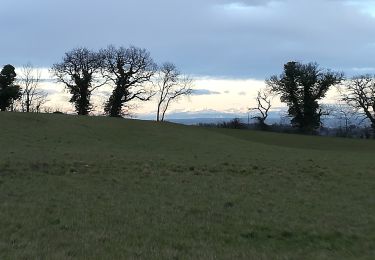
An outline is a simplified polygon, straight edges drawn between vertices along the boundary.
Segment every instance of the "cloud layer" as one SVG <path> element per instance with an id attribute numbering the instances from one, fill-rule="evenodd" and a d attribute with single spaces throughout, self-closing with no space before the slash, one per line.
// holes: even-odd
<path id="1" fill-rule="evenodd" d="M 19 65 L 29 61 L 40 66 L 49 66 L 60 59 L 65 51 L 78 46 L 86 46 L 97 49 L 109 44 L 126 45 L 132 44 L 147 48 L 151 51 L 157 62 L 170 61 L 174 62 L 185 72 L 196 75 L 253 78 L 262 79 L 280 71 L 283 63 L 289 60 L 316 61 L 323 66 L 351 73 L 355 73 L 362 68 L 374 68 L 375 38 L 372 33 L 375 26 L 375 18 L 371 15 L 375 8 L 373 1 L 305 0 L 237 0 L 193 0 L 187 1 L 165 0 L 156 1 L 146 0 L 32 0 L 4 0 L 0 10 L 0 24 L 2 32 L 0 43 L 0 64 L 11 63 Z"/>

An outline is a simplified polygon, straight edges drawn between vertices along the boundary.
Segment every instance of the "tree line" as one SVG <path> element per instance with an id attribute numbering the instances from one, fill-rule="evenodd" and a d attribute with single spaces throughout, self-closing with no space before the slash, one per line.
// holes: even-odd
<path id="1" fill-rule="evenodd" d="M 70 101 L 74 106 L 77 115 L 89 115 L 93 108 L 91 97 L 94 91 L 104 86 L 112 87 L 112 91 L 104 105 L 104 113 L 111 117 L 121 117 L 127 113 L 131 100 L 148 101 L 156 96 L 157 102 L 156 121 L 164 121 L 166 112 L 172 103 L 180 98 L 191 94 L 193 82 L 191 78 L 181 73 L 173 63 L 168 62 L 158 65 L 154 62 L 149 52 L 145 49 L 132 46 L 128 47 L 118 47 L 110 46 L 97 52 L 86 48 L 76 48 L 66 53 L 61 61 L 53 65 L 49 70 L 58 83 L 62 83 L 70 94 Z M 12 65 L 5 65 L 0 75 L 0 107 L 1 111 L 11 110 L 15 102 L 21 100 L 22 112 L 38 112 L 38 107 L 45 98 L 45 94 L 39 91 L 36 87 L 40 81 L 40 74 L 35 75 L 31 65 L 24 66 L 22 73 L 24 77 L 17 81 L 15 69 Z"/>
<path id="2" fill-rule="evenodd" d="M 71 96 L 69 101 L 74 105 L 75 110 L 78 115 L 89 115 L 93 108 L 91 98 L 94 91 L 104 86 L 110 86 L 112 90 L 104 105 L 104 113 L 111 117 L 120 117 L 126 114 L 130 107 L 130 102 L 134 100 L 148 101 L 152 98 L 157 98 L 156 121 L 164 121 L 166 112 L 172 103 L 181 97 L 192 94 L 192 79 L 181 73 L 173 63 L 167 62 L 160 65 L 156 64 L 147 50 L 133 46 L 127 47 L 118 47 L 110 46 L 98 51 L 93 51 L 86 48 L 77 48 L 65 53 L 61 61 L 53 65 L 50 70 L 57 82 L 64 84 Z M 344 102 L 345 106 L 337 106 L 335 112 L 344 117 L 348 128 L 350 114 L 355 114 L 371 123 L 371 127 L 375 134 L 375 75 L 360 75 L 347 79 L 343 73 L 320 68 L 317 63 L 304 63 L 292 61 L 285 64 L 282 74 L 272 76 L 265 81 L 267 88 L 260 91 L 256 97 L 257 106 L 250 109 L 258 113 L 253 118 L 260 124 L 262 129 L 267 129 L 266 120 L 271 109 L 271 101 L 274 96 L 280 96 L 280 101 L 287 104 L 290 123 L 293 127 L 304 133 L 313 133 L 322 126 L 322 117 L 332 113 L 333 109 L 327 109 L 320 102 L 332 87 L 337 87 L 341 96 L 339 102 Z M 20 102 L 22 112 L 40 112 L 40 107 L 45 103 L 47 94 L 37 88 L 40 81 L 40 72 L 34 73 L 31 65 L 23 66 L 20 80 L 17 80 L 15 69 L 12 65 L 5 65 L 0 73 L 0 111 L 12 110 L 16 101 Z"/>

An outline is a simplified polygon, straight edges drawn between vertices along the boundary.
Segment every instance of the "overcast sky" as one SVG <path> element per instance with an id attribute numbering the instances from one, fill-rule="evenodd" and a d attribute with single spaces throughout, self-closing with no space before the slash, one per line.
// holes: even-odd
<path id="1" fill-rule="evenodd" d="M 38 66 L 48 67 L 61 59 L 65 51 L 81 46 L 97 49 L 112 44 L 126 46 L 130 44 L 149 49 L 157 62 L 172 61 L 187 73 L 201 76 L 235 78 L 248 78 L 263 79 L 275 73 L 280 73 L 283 64 L 289 60 L 308 61 L 315 61 L 325 67 L 344 71 L 349 74 L 367 72 L 375 72 L 375 33 L 375 1 L 313 0 L 280 0 L 276 1 L 256 0 L 104 0 L 2 0 L 0 7 L 0 25 L 1 29 L 0 50 L 0 64 L 10 63 L 19 65 L 30 62 Z"/>
<path id="2" fill-rule="evenodd" d="M 283 64 L 291 60 L 305 62 L 316 61 L 323 67 L 345 72 L 349 76 L 366 73 L 375 73 L 375 0 L 214 0 L 13 0 L 0 0 L 0 65 L 11 63 L 17 67 L 30 62 L 38 67 L 49 68 L 54 62 L 59 62 L 66 51 L 83 46 L 97 50 L 110 44 L 127 46 L 132 45 L 148 49 L 157 63 L 168 61 L 176 63 L 182 72 L 192 75 L 196 79 L 194 95 L 171 107 L 170 115 L 184 113 L 197 116 L 209 113 L 218 115 L 223 113 L 242 114 L 255 103 L 254 98 L 258 89 L 265 87 L 264 80 L 272 75 L 281 73 Z M 47 82 L 42 86 L 50 92 L 48 105 L 62 110 L 72 111 L 73 107 L 69 103 L 69 95 L 62 86 Z M 154 116 L 156 107 L 153 101 L 139 103 L 134 113 L 148 117 Z M 96 93 L 95 98 L 98 111 L 102 111 L 102 106 L 107 98 L 103 91 L 112 91 L 109 89 Z M 324 102 L 337 102 L 334 90 Z M 273 106 L 284 106 L 276 99 Z M 46 68 L 44 77 L 51 77 Z"/>

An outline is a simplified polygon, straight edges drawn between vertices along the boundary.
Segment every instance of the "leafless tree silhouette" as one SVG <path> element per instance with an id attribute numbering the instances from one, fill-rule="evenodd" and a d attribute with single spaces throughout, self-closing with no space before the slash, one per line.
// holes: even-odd
<path id="1" fill-rule="evenodd" d="M 182 75 L 175 65 L 171 63 L 164 63 L 159 69 L 154 84 L 156 86 L 157 90 L 158 103 L 157 104 L 157 112 L 156 121 L 164 121 L 166 112 L 170 106 L 172 102 L 176 102 L 181 97 L 190 95 L 192 92 L 192 79 L 187 76 Z"/>
<path id="2" fill-rule="evenodd" d="M 371 123 L 372 128 L 375 134 L 375 76 L 367 75 L 362 75 L 353 78 L 346 83 L 343 92 L 342 90 L 343 99 L 346 103 L 361 112 Z"/>
<path id="3" fill-rule="evenodd" d="M 42 105 L 46 103 L 48 94 L 44 91 L 39 88 L 39 86 L 41 79 L 41 73 L 38 69 L 34 68 L 32 64 L 28 63 L 21 68 L 20 79 L 19 81 L 23 91 L 22 95 L 21 106 L 23 112 L 40 112 Z"/>
<path id="4" fill-rule="evenodd" d="M 269 91 L 265 90 L 259 90 L 256 99 L 257 103 L 257 107 L 251 108 L 248 110 L 253 111 L 254 111 L 258 114 L 252 118 L 256 119 L 262 128 L 266 127 L 266 123 L 265 122 L 268 117 L 269 113 L 270 110 L 272 106 L 271 103 L 273 97 L 271 93 Z"/>

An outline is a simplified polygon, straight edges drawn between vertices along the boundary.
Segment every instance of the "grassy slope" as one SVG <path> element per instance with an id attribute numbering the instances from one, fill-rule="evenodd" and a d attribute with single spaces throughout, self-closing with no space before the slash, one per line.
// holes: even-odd
<path id="1" fill-rule="evenodd" d="M 375 142 L 275 134 L 245 131 L 216 130 L 148 122 L 53 115 L 35 115 L 0 113 L 0 259 L 21 258 L 58 259 L 75 258 L 101 259 L 110 258 L 211 259 L 252 258 L 271 259 L 332 258 L 373 259 L 375 255 L 375 173 L 374 166 Z"/>

